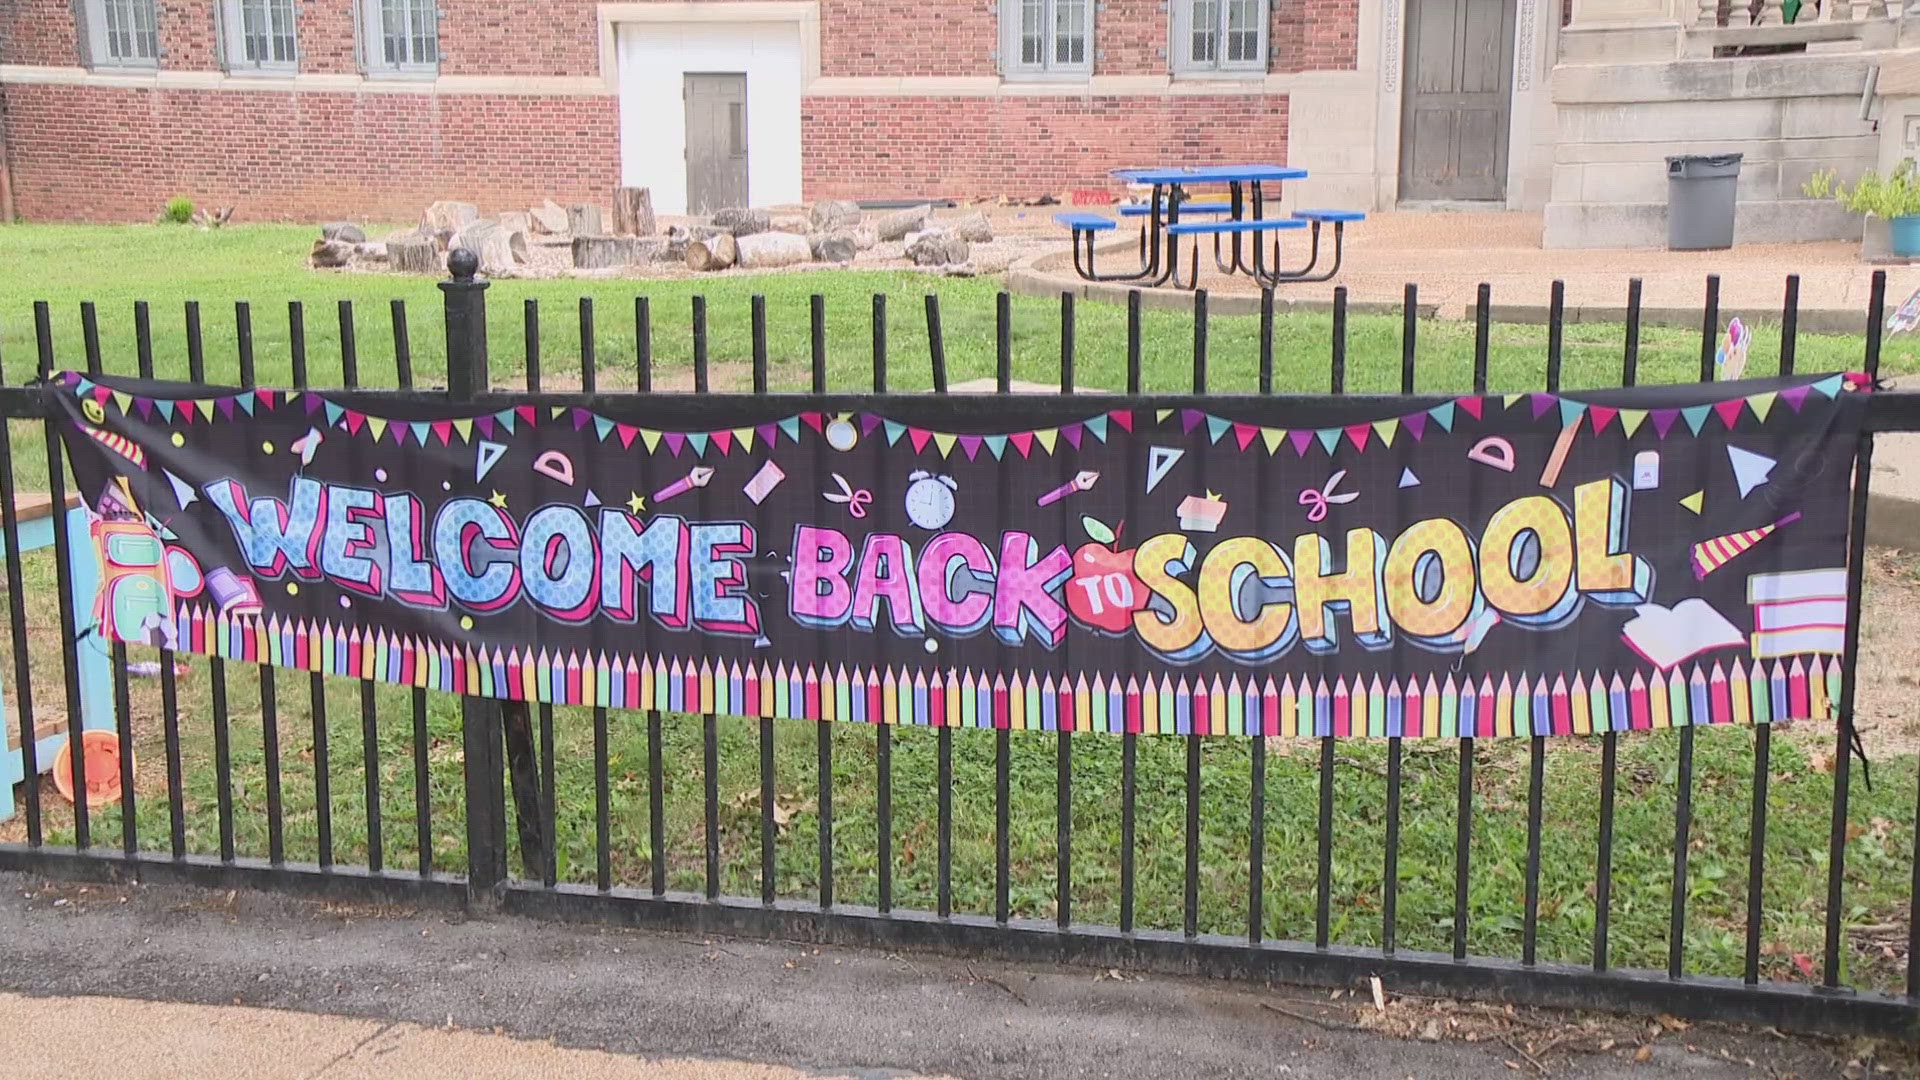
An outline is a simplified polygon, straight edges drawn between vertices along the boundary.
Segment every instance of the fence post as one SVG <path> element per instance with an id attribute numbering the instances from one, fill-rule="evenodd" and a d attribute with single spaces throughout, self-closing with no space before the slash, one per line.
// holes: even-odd
<path id="1" fill-rule="evenodd" d="M 497 890 L 506 878 L 506 849 L 501 710 L 497 702 L 463 696 L 462 705 L 468 889 L 469 902 L 484 909 L 497 903 Z M 453 401 L 470 401 L 489 386 L 485 291 L 489 282 L 476 279 L 478 255 L 465 249 L 454 249 L 447 258 L 451 279 L 438 284 L 444 295 L 448 398 Z"/>

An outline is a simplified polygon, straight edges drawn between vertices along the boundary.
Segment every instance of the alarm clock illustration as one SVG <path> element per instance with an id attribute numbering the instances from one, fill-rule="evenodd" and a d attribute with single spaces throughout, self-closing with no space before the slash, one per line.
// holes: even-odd
<path id="1" fill-rule="evenodd" d="M 912 523 L 925 530 L 934 531 L 942 529 L 950 523 L 955 513 L 957 484 L 951 477 L 934 475 L 924 470 L 911 473 L 905 495 L 905 509 Z"/>

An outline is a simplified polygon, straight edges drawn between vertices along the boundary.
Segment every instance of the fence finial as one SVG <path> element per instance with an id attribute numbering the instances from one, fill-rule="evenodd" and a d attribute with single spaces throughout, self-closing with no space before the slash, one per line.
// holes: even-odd
<path id="1" fill-rule="evenodd" d="M 462 283 L 472 283 L 479 268 L 479 257 L 475 252 L 465 248 L 455 248 L 448 254 L 447 267 L 454 281 Z"/>

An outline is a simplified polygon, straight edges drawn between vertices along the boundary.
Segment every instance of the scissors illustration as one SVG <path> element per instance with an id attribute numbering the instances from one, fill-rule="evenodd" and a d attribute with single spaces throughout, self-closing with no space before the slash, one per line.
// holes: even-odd
<path id="1" fill-rule="evenodd" d="M 824 492 L 823 497 L 830 502 L 847 505 L 852 516 L 856 518 L 864 518 L 867 514 L 867 508 L 873 501 L 873 494 L 866 489 L 855 490 L 842 474 L 831 474 L 833 480 L 839 488 L 839 492 Z"/>
<path id="2" fill-rule="evenodd" d="M 1333 494 L 1348 473 L 1345 469 L 1334 473 L 1320 490 L 1303 489 L 1298 500 L 1300 505 L 1310 507 L 1307 517 L 1309 522 L 1317 523 L 1327 519 L 1330 505 L 1342 505 L 1353 502 L 1359 497 L 1358 493 Z"/>

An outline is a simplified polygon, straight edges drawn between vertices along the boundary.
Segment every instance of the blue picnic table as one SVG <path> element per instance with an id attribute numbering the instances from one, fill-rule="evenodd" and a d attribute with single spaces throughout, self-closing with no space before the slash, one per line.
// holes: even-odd
<path id="1" fill-rule="evenodd" d="M 1244 273 L 1269 288 L 1282 282 L 1325 281 L 1338 272 L 1342 256 L 1344 224 L 1365 217 L 1359 211 L 1301 210 L 1286 218 L 1267 217 L 1268 185 L 1308 178 L 1307 169 L 1258 163 L 1165 168 L 1125 168 L 1112 171 L 1116 179 L 1152 188 L 1148 202 L 1122 207 L 1120 216 L 1145 218 L 1139 229 L 1140 265 L 1118 273 L 1098 273 L 1094 265 L 1094 242 L 1098 234 L 1118 227 L 1114 219 L 1092 213 L 1062 213 L 1055 220 L 1073 230 L 1075 271 L 1088 281 L 1129 281 L 1158 286 L 1171 280 L 1176 286 L 1197 287 L 1199 236 L 1212 236 L 1216 266 L 1225 274 Z M 1311 252 L 1307 263 L 1295 270 L 1281 266 L 1280 234 L 1297 229 L 1312 229 Z M 1323 224 L 1334 229 L 1333 266 L 1318 273 Z M 1179 271 L 1179 241 L 1190 236 L 1192 255 L 1188 280 L 1182 283 Z M 1192 189 L 1225 186 L 1226 201 L 1201 201 Z M 1262 237 L 1272 237 L 1272 259 L 1268 260 Z"/>

